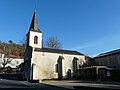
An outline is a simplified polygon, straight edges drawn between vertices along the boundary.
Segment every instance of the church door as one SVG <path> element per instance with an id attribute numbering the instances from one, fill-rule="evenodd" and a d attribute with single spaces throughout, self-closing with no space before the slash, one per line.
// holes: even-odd
<path id="1" fill-rule="evenodd" d="M 67 79 L 71 79 L 71 71 L 72 70 L 68 69 L 67 74 Z"/>

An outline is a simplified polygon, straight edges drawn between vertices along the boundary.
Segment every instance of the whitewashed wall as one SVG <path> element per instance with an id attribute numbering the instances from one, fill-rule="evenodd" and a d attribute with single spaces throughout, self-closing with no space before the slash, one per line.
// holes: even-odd
<path id="1" fill-rule="evenodd" d="M 30 31 L 30 37 L 29 46 L 35 47 L 38 48 L 36 47 L 41 48 L 42 48 L 42 33 L 41 33 Z M 34 44 L 34 37 L 37 36 L 38 38 L 38 44 Z"/>
<path id="2" fill-rule="evenodd" d="M 58 61 L 59 56 L 63 56 L 64 57 L 63 62 L 63 77 L 67 76 L 66 75 L 67 70 L 70 69 L 71 69 L 72 72 L 71 73 L 73 72 L 73 68 L 72 64 L 73 66 L 72 62 L 74 57 L 76 57 L 80 60 L 77 61 L 81 63 L 81 60 L 84 64 L 85 61 L 84 56 L 80 55 L 76 55 L 64 54 L 53 53 L 41 52 L 34 52 L 33 59 L 32 57 L 32 62 L 30 63 L 34 64 L 33 73 L 33 79 L 38 79 L 36 80 L 40 79 L 39 80 L 45 79 L 49 79 L 58 78 L 58 73 L 56 73 L 55 66 L 57 63 L 57 59 Z"/>

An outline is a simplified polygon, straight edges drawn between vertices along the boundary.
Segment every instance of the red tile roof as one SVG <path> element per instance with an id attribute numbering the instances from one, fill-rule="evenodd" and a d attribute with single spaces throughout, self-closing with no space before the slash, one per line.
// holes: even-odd
<path id="1" fill-rule="evenodd" d="M 4 58 L 10 58 L 17 59 L 15 58 L 19 59 L 23 59 L 23 57 L 21 56 L 8 56 Z"/>

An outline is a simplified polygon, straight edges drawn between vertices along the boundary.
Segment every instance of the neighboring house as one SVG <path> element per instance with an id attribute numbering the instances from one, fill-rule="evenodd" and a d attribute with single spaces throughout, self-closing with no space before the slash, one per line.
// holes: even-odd
<path id="1" fill-rule="evenodd" d="M 120 69 L 120 49 L 118 49 L 116 50 L 104 53 L 101 54 L 93 58 L 95 60 L 96 64 L 97 65 L 106 66 L 110 68 Z"/>
<path id="2" fill-rule="evenodd" d="M 0 78 L 7 79 L 15 79 L 16 80 L 17 79 L 22 80 L 22 75 L 23 69 L 24 61 L 23 57 L 17 56 L 13 56 L 5 57 L 3 53 L 2 55 L 0 54 L 2 57 L 0 57 L 0 67 L 1 65 L 0 70 Z M 8 59 L 9 61 L 6 65 L 5 63 Z"/>
<path id="3" fill-rule="evenodd" d="M 95 60 L 92 58 L 88 56 L 85 56 L 85 60 L 86 60 L 84 64 L 84 65 L 81 66 L 84 67 L 96 66 Z"/>
<path id="4" fill-rule="evenodd" d="M 4 66 L 2 65 L 4 58 L 5 60 L 9 59 L 10 62 L 5 66 L 6 67 L 17 68 L 20 64 L 24 62 L 24 61 L 23 57 L 19 56 L 7 56 L 7 58 L 4 54 L 3 50 L 0 48 L 0 68 L 2 68 Z"/>
<path id="5" fill-rule="evenodd" d="M 23 57 L 19 56 L 11 56 L 9 57 L 5 57 L 8 58 L 12 61 L 6 65 L 6 67 L 10 66 L 12 68 L 17 68 L 20 64 L 24 62 L 24 61 Z"/>
<path id="6" fill-rule="evenodd" d="M 6 67 L 17 68 L 20 64 L 24 62 L 24 61 L 23 57 L 17 56 L 13 56 L 5 57 L 4 54 L 0 54 L 1 55 L 0 60 L 0 66 L 3 67 L 2 62 L 3 64 L 3 59 L 7 60 L 8 58 L 10 62 L 6 64 L 5 68 Z"/>
<path id="7" fill-rule="evenodd" d="M 0 63 L 2 61 L 4 57 L 3 51 L 0 47 Z M 2 67 L 1 63 L 0 65 L 0 69 Z"/>
<path id="8" fill-rule="evenodd" d="M 34 11 L 34 13 L 30 27 L 29 32 L 27 34 L 27 44 L 25 53 L 24 62 L 24 70 L 23 75 L 24 79 L 35 80 L 52 79 L 66 79 L 64 78 L 70 79 L 75 77 L 77 69 L 85 63 L 85 55 L 76 51 L 55 49 L 45 48 L 42 47 L 42 33 L 39 28 L 36 15 L 36 11 Z"/>

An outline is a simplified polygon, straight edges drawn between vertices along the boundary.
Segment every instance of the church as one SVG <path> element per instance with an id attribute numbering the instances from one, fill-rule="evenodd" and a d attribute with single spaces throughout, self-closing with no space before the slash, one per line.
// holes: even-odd
<path id="1" fill-rule="evenodd" d="M 78 69 L 84 64 L 86 60 L 85 59 L 86 56 L 83 54 L 76 51 L 68 50 L 59 49 L 43 48 L 42 45 L 42 33 L 39 27 L 36 12 L 36 10 L 35 10 L 33 15 L 30 27 L 28 32 L 26 36 L 27 39 L 27 43 L 24 57 L 24 61 L 25 65 L 24 64 L 23 78 L 29 80 L 36 80 L 53 79 L 72 79 L 76 76 L 77 72 L 77 68 Z"/>

